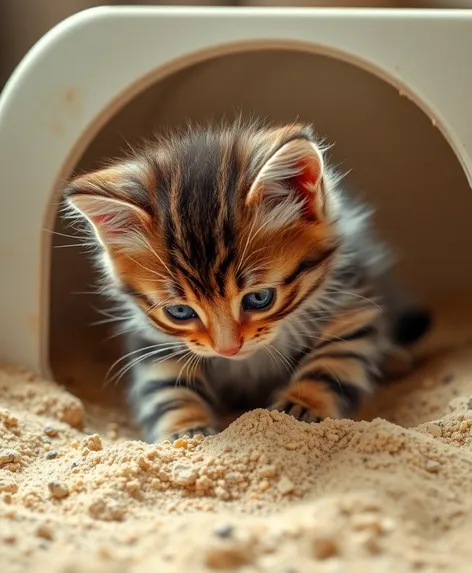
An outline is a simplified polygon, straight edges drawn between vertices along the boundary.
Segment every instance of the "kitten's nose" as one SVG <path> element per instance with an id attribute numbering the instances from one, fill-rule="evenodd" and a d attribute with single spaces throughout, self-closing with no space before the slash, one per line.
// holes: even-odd
<path id="1" fill-rule="evenodd" d="M 239 341 L 234 343 L 226 345 L 227 346 L 221 347 L 216 347 L 215 350 L 217 353 L 223 356 L 227 356 L 227 357 L 236 355 L 239 351 L 240 350 L 242 345 L 242 341 Z"/>

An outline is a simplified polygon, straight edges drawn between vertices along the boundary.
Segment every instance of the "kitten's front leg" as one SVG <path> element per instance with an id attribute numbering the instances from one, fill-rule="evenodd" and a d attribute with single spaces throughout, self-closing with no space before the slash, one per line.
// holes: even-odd
<path id="1" fill-rule="evenodd" d="M 209 435 L 217 433 L 216 427 L 216 417 L 212 408 L 212 397 L 207 388 L 201 371 L 193 372 L 191 381 L 181 374 L 182 365 L 175 360 L 169 359 L 164 363 L 157 365 L 151 362 L 140 364 L 134 368 L 132 374 L 131 389 L 129 396 L 136 420 L 140 426 L 147 442 L 157 442 L 167 439 L 172 441 L 185 435 L 191 437 L 198 434 Z"/>
<path id="2" fill-rule="evenodd" d="M 280 392 L 271 408 L 284 412 L 294 417 L 298 420 L 308 422 L 319 422 L 326 418 L 341 418 L 350 414 L 357 408 L 360 392 L 354 385 L 338 382 L 336 377 L 316 367 L 312 372 L 307 372 L 300 376 L 294 376 L 287 388 Z"/>
<path id="3" fill-rule="evenodd" d="M 308 422 L 318 422 L 325 418 L 339 418 L 351 416 L 358 408 L 362 395 L 371 391 L 375 378 L 379 372 L 379 364 L 382 358 L 382 353 L 376 350 L 375 330 L 368 328 L 361 328 L 356 331 L 345 333 L 342 338 L 337 336 L 324 342 L 321 347 L 315 349 L 303 359 L 291 379 L 288 386 L 279 392 L 271 408 L 285 412 L 300 420 Z"/>

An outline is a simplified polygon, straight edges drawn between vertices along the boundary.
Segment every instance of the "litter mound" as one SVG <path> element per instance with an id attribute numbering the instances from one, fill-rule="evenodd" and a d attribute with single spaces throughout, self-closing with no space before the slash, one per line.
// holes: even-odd
<path id="1" fill-rule="evenodd" d="M 257 410 L 244 415 L 217 436 L 151 445 L 121 437 L 118 424 L 112 424 L 102 437 L 89 424 L 83 403 L 64 389 L 19 368 L 4 366 L 0 371 L 0 564 L 4 573 L 32 571 L 36 573 L 126 573 L 236 570 L 243 573 L 351 572 L 470 571 L 472 522 L 472 360 L 469 346 L 428 362 L 413 376 L 385 389 L 371 408 L 383 417 L 367 421 L 327 420 L 319 424 L 301 423 L 282 413 Z"/>

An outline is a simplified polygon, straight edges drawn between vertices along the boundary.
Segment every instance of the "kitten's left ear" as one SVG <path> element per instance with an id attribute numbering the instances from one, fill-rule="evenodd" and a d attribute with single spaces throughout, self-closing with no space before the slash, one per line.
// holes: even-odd
<path id="1" fill-rule="evenodd" d="M 120 190 L 119 179 L 116 169 L 110 168 L 77 178 L 67 187 L 64 193 L 68 204 L 78 215 L 86 219 L 91 226 L 99 242 L 104 246 L 128 248 L 136 244 L 139 235 L 150 224 L 151 216 L 144 210 L 135 204 Z"/>
<path id="2" fill-rule="evenodd" d="M 322 182 L 324 168 L 322 154 L 317 145 L 305 138 L 298 138 L 290 141 L 277 150 L 263 165 L 249 191 L 245 201 L 248 206 L 267 204 L 274 205 L 282 203 L 289 204 L 294 203 L 298 204 L 303 215 L 311 219 L 320 219 L 322 215 L 324 202 L 324 194 Z"/>

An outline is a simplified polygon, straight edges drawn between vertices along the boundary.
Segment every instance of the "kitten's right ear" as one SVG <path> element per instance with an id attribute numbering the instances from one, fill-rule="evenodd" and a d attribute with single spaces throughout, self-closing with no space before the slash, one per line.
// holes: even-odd
<path id="1" fill-rule="evenodd" d="M 313 142 L 303 137 L 298 137 L 282 145 L 266 162 L 261 168 L 246 197 L 246 206 L 266 205 L 269 209 L 277 206 L 285 208 L 281 214 L 286 216 L 287 222 L 297 216 L 307 218 L 311 220 L 318 220 L 322 218 L 325 197 L 323 186 L 324 167 L 321 149 Z"/>
<path id="2" fill-rule="evenodd" d="M 152 221 L 149 214 L 120 193 L 119 181 L 121 174 L 117 168 L 109 168 L 79 177 L 72 181 L 67 187 L 64 192 L 67 203 L 75 215 L 84 218 L 91 226 L 98 240 L 102 245 L 110 247 L 132 248 L 139 242 L 139 238 Z"/>

